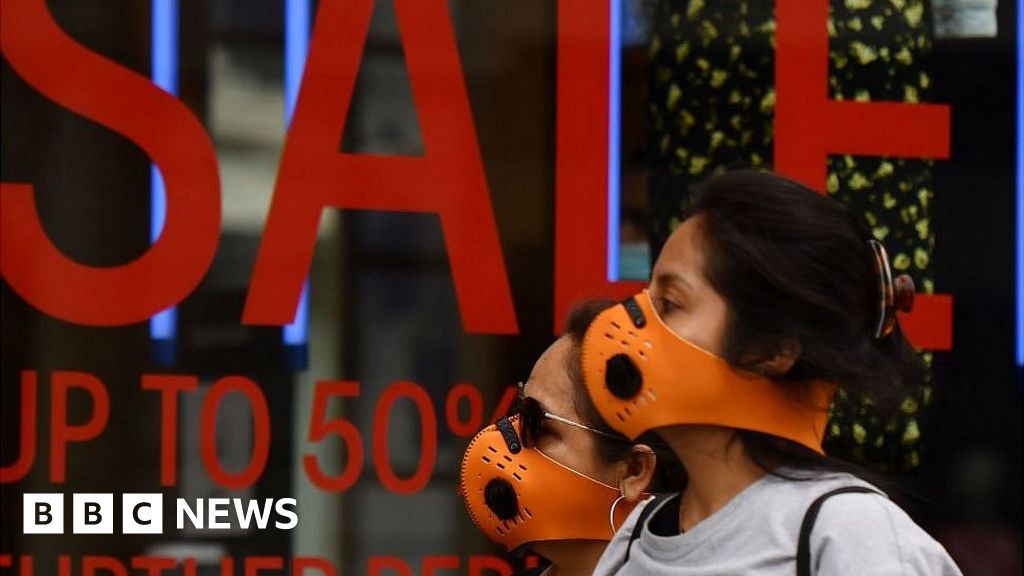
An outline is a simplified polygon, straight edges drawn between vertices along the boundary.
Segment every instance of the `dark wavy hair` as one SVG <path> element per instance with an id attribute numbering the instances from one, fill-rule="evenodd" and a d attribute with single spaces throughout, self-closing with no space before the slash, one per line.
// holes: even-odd
<path id="1" fill-rule="evenodd" d="M 717 174 L 698 186 L 683 220 L 698 218 L 705 256 L 705 277 L 727 303 L 728 315 L 723 355 L 731 364 L 750 369 L 743 360 L 752 353 L 763 358 L 779 352 L 786 341 L 798 341 L 801 352 L 791 370 L 776 379 L 782 386 L 799 386 L 820 379 L 837 384 L 854 401 L 866 401 L 883 413 L 896 411 L 900 400 L 923 381 L 924 369 L 920 359 L 899 328 L 883 339 L 874 338 L 873 328 L 877 320 L 879 297 L 874 257 L 867 232 L 838 203 L 794 181 L 770 172 L 741 170 Z M 751 458 L 769 472 L 780 465 L 794 465 L 801 468 L 836 467 L 833 463 L 796 444 L 764 434 L 743 431 L 740 436 Z"/>

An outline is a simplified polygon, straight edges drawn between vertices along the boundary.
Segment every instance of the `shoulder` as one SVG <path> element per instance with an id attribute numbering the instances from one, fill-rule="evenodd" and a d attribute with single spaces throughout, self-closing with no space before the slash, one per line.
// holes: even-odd
<path id="1" fill-rule="evenodd" d="M 816 566 L 819 573 L 898 574 L 927 574 L 952 575 L 960 573 L 944 548 L 911 519 L 904 510 L 880 493 L 846 493 L 833 496 L 823 503 L 811 534 L 812 566 Z"/>
<path id="2" fill-rule="evenodd" d="M 774 478 L 764 485 L 769 507 L 774 509 L 776 519 L 789 527 L 795 537 L 807 511 L 818 498 L 839 488 L 854 487 L 865 488 L 872 491 L 835 494 L 823 501 L 810 534 L 811 572 L 823 574 L 919 574 L 956 575 L 961 574 L 944 548 L 910 518 L 908 514 L 886 496 L 880 489 L 854 475 L 843 473 L 812 473 L 797 480 Z"/>

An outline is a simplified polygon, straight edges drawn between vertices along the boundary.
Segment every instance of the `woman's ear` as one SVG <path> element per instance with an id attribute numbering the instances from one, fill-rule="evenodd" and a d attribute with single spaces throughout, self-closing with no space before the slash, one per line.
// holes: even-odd
<path id="1" fill-rule="evenodd" d="M 631 447 L 622 464 L 622 471 L 619 482 L 619 488 L 622 494 L 628 502 L 638 502 L 645 496 L 645 492 L 650 484 L 653 477 L 657 461 L 654 451 L 648 446 L 644 444 L 637 444 Z"/>
<path id="2" fill-rule="evenodd" d="M 770 353 L 744 358 L 744 363 L 753 367 L 758 374 L 769 377 L 779 377 L 788 373 L 799 359 L 802 352 L 802 347 L 798 339 L 792 338 L 783 338 L 778 343 L 777 347 Z"/>

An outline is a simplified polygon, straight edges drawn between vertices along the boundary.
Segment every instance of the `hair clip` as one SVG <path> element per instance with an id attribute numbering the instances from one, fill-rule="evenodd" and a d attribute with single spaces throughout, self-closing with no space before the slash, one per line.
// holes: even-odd
<path id="1" fill-rule="evenodd" d="M 876 275 L 878 279 L 879 297 L 877 320 L 873 334 L 876 339 L 882 339 L 888 337 L 892 332 L 896 323 L 896 311 L 907 312 L 912 310 L 915 293 L 915 285 L 910 275 L 902 274 L 894 278 L 887 254 L 883 245 L 876 240 L 870 238 L 869 243 L 874 254 Z"/>

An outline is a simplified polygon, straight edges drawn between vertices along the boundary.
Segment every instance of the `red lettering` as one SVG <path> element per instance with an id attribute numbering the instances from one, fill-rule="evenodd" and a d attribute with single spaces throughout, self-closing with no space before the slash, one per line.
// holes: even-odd
<path id="1" fill-rule="evenodd" d="M 258 576 L 259 572 L 266 570 L 278 569 L 282 569 L 284 565 L 283 557 L 256 557 L 246 557 L 244 562 L 245 566 L 244 572 L 245 576 Z"/>
<path id="2" fill-rule="evenodd" d="M 406 495 L 418 492 L 428 483 L 436 460 L 437 446 L 437 429 L 436 418 L 431 400 L 422 386 L 412 382 L 401 381 L 393 384 L 386 389 L 378 401 L 375 411 L 373 425 L 373 451 L 376 471 L 382 484 L 393 493 Z M 404 479 L 397 476 L 391 467 L 388 455 L 388 427 L 390 414 L 394 403 L 403 396 L 413 401 L 419 412 L 421 428 L 420 460 L 416 469 L 412 476 Z"/>
<path id="3" fill-rule="evenodd" d="M 322 471 L 315 455 L 309 454 L 304 455 L 303 462 L 304 469 L 311 482 L 322 490 L 337 492 L 345 491 L 357 482 L 362 471 L 364 460 L 363 440 L 357 427 L 349 421 L 340 418 L 327 420 L 327 410 L 329 399 L 333 396 L 358 398 L 359 392 L 359 383 L 352 381 L 319 381 L 315 389 L 314 404 L 308 439 L 311 443 L 321 442 L 327 435 L 337 435 L 346 446 L 347 462 L 341 473 L 335 476 L 329 476 Z"/>
<path id="4" fill-rule="evenodd" d="M 508 414 L 518 393 L 518 386 L 510 386 L 505 388 L 505 390 L 491 418 L 490 422 L 495 422 Z"/>
<path id="5" fill-rule="evenodd" d="M 71 567 L 71 559 L 69 556 L 61 555 L 58 559 L 58 572 L 59 576 L 72 576 Z"/>
<path id="6" fill-rule="evenodd" d="M 37 441 L 37 373 L 32 370 L 24 370 L 21 374 L 20 431 L 20 437 L 18 457 L 13 463 L 7 466 L 0 466 L 0 484 L 13 483 L 22 480 L 30 470 L 35 460 Z"/>
<path id="7" fill-rule="evenodd" d="M 422 565 L 422 572 L 423 576 L 432 576 L 441 570 L 457 569 L 460 565 L 460 558 L 457 556 L 428 556 L 423 558 Z"/>
<path id="8" fill-rule="evenodd" d="M 912 343 L 919 348 L 934 350 L 951 350 L 953 346 L 953 296 L 949 294 L 920 294 L 915 297 L 914 308 L 910 313 L 898 313 L 898 320 L 901 328 Z"/>
<path id="9" fill-rule="evenodd" d="M 327 560 L 323 558 L 307 557 L 298 557 L 293 560 L 292 567 L 292 573 L 298 576 L 304 576 L 307 569 L 314 569 L 320 571 L 320 576 L 337 576 L 337 572 L 334 566 Z"/>
<path id="10" fill-rule="evenodd" d="M 95 377 L 87 373 L 58 371 L 53 373 L 52 381 L 51 428 L 50 455 L 50 481 L 56 483 L 64 483 L 66 474 L 66 450 L 68 442 L 82 442 L 93 439 L 100 434 L 107 424 L 109 416 L 109 397 L 105 386 Z M 68 391 L 74 388 L 84 390 L 91 398 L 93 409 L 87 422 L 80 425 L 71 425 L 67 420 Z"/>
<path id="11" fill-rule="evenodd" d="M 370 576 L 378 576 L 382 574 L 384 570 L 389 570 L 401 576 L 412 576 L 412 572 L 410 568 L 401 558 L 389 556 L 375 556 L 369 558 L 368 569 Z"/>
<path id="12" fill-rule="evenodd" d="M 573 304 L 580 299 L 599 296 L 623 298 L 641 291 L 644 283 L 610 281 L 607 263 L 608 243 L 607 227 L 608 217 L 608 164 L 609 14 L 609 0 L 559 0 L 558 5 L 557 66 L 558 74 L 556 144 L 555 257 L 554 278 L 555 284 L 554 331 L 560 334 L 563 320 Z"/>
<path id="13" fill-rule="evenodd" d="M 777 170 L 818 190 L 825 189 L 827 155 L 831 153 L 944 158 L 949 157 L 950 109 L 945 105 L 836 101 L 828 97 L 828 39 L 827 30 L 828 0 L 777 0 L 775 148 L 775 166 Z"/>
<path id="14" fill-rule="evenodd" d="M 19 568 L 18 573 L 19 576 L 33 576 L 34 571 L 33 558 L 30 556 L 20 555 L 18 564 Z M 10 568 L 14 566 L 14 560 L 12 555 L 8 554 L 0 554 L 0 568 Z"/>
<path id="15" fill-rule="evenodd" d="M 115 558 L 104 556 L 83 556 L 82 561 L 82 576 L 95 576 L 98 570 L 102 570 L 109 574 L 117 576 L 128 576 L 126 568 Z"/>
<path id="16" fill-rule="evenodd" d="M 0 5 L 0 48 L 11 67 L 30 85 L 55 102 L 134 141 L 160 168 L 166 185 L 167 213 L 162 235 L 145 254 L 131 263 L 110 267 L 84 266 L 67 257 L 51 243 L 38 217 L 32 184 L 0 183 L 0 269 L 4 278 L 19 295 L 42 311 L 63 320 L 82 324 L 110 326 L 139 322 L 180 301 L 199 283 L 213 257 L 220 229 L 220 195 L 217 165 L 213 147 L 198 120 L 176 99 L 137 74 L 86 49 L 63 32 L 49 14 L 44 0 L 4 0 Z"/>
<path id="17" fill-rule="evenodd" d="M 473 385 L 466 383 L 459 383 L 452 387 L 446 398 L 446 421 L 451 432 L 457 436 L 466 437 L 474 435 L 481 427 L 483 416 L 483 399 L 481 393 Z M 467 420 L 461 420 L 458 413 L 459 402 L 464 399 L 468 402 L 469 414 Z"/>
<path id="18" fill-rule="evenodd" d="M 555 333 L 574 301 L 595 296 L 621 298 L 640 291 L 642 282 L 609 282 L 607 266 L 607 123 L 609 68 L 607 1 L 562 0 L 558 7 L 558 73 L 556 153 Z M 777 25 L 775 151 L 776 170 L 823 191 L 828 153 L 946 158 L 949 154 L 949 107 L 944 105 L 835 101 L 828 99 L 827 66 L 827 1 L 779 0 L 776 7 Z M 945 350 L 952 346 L 952 298 L 947 295 L 920 295 L 913 312 L 901 316 L 901 324 L 911 341 L 923 348 Z"/>
<path id="19" fill-rule="evenodd" d="M 948 158 L 950 146 L 950 108 L 946 105 L 837 101 L 828 97 L 828 69 L 827 0 L 776 0 L 776 93 L 774 162 L 776 170 L 820 191 L 825 189 L 828 155 L 837 153 L 880 156 Z M 920 295 L 912 312 L 900 317 L 901 326 L 914 344 L 924 348 L 946 350 L 952 347 L 952 298 L 948 295 Z"/>
<path id="20" fill-rule="evenodd" d="M 176 562 L 174 558 L 164 557 L 140 556 L 133 556 L 131 559 L 131 565 L 133 570 L 145 570 L 149 576 L 159 576 L 164 570 L 172 570 L 176 568 Z"/>
<path id="21" fill-rule="evenodd" d="M 510 576 L 513 572 L 512 567 L 504 560 L 500 558 L 492 556 L 470 556 L 468 564 L 468 576 L 481 576 L 485 571 L 498 573 L 502 576 Z"/>
<path id="22" fill-rule="evenodd" d="M 174 375 L 156 375 L 144 374 L 141 383 L 142 389 L 160 391 L 161 395 L 161 467 L 160 480 L 162 486 L 176 486 L 176 480 L 178 394 L 183 391 L 190 391 L 198 388 L 198 378 L 194 376 Z"/>
<path id="23" fill-rule="evenodd" d="M 265 397 L 257 385 L 247 378 L 239 376 L 229 376 L 218 380 L 204 398 L 200 419 L 200 451 L 202 460 L 212 479 L 219 485 L 226 488 L 239 489 L 251 486 L 263 474 L 269 454 L 270 430 L 270 419 Z M 216 443 L 216 418 L 219 405 L 224 396 L 232 392 L 240 392 L 248 399 L 253 415 L 253 448 L 249 463 L 243 471 L 233 474 L 224 469 L 217 456 Z"/>
<path id="24" fill-rule="evenodd" d="M 514 333 L 518 331 L 505 268 L 447 6 L 445 0 L 396 0 L 394 4 L 426 151 L 422 158 L 338 153 L 374 4 L 373 0 L 325 0 L 320 3 L 301 90 L 283 155 L 277 184 L 243 316 L 246 324 L 284 324 L 292 321 L 304 279 L 309 268 L 322 209 L 326 206 L 355 209 L 439 213 L 464 327 L 474 333 Z"/>

